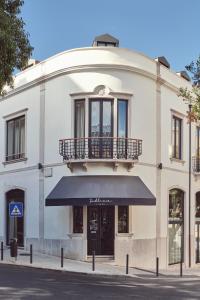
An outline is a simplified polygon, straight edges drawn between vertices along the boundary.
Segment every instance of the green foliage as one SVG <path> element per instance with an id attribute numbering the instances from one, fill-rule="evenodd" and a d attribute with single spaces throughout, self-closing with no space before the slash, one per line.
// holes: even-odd
<path id="1" fill-rule="evenodd" d="M 200 55 L 199 58 L 195 61 L 190 64 L 191 65 L 186 66 L 186 68 L 192 75 L 193 82 L 193 86 L 191 90 L 190 90 L 187 88 L 182 88 L 182 86 L 179 90 L 179 94 L 178 96 L 182 97 L 182 98 L 187 104 L 191 104 L 192 106 L 192 112 L 190 116 L 188 114 L 188 119 L 191 121 L 200 121 Z"/>
<path id="2" fill-rule="evenodd" d="M 31 55 L 33 49 L 30 44 L 28 37 L 28 33 L 26 33 L 24 28 L 25 24 L 21 17 L 19 16 L 24 0 L 0 0 L 0 95 L 3 95 L 4 93 L 3 89 L 5 85 L 11 86 L 12 88 L 13 82 L 13 72 L 16 68 L 20 70 L 24 68 L 27 64 L 27 62 Z"/>

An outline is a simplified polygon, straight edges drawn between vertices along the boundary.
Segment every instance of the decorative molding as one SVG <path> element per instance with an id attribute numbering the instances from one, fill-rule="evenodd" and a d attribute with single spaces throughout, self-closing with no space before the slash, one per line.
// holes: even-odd
<path id="1" fill-rule="evenodd" d="M 4 119 L 13 118 L 24 113 L 28 111 L 28 108 L 23 109 L 18 111 L 16 111 L 7 115 L 3 116 Z"/>

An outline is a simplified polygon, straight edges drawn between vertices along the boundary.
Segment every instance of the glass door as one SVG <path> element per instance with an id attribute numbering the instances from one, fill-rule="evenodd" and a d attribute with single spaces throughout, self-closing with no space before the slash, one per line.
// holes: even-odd
<path id="1" fill-rule="evenodd" d="M 105 99 L 95 99 L 90 101 L 90 114 L 89 135 L 90 139 L 89 148 L 89 154 L 90 158 L 112 158 L 113 136 L 113 101 Z"/>
<path id="2" fill-rule="evenodd" d="M 88 255 L 92 255 L 92 254 L 94 250 L 96 255 L 113 255 L 114 253 L 114 206 L 88 206 L 87 216 L 88 220 L 88 232 L 87 236 L 88 242 Z"/>

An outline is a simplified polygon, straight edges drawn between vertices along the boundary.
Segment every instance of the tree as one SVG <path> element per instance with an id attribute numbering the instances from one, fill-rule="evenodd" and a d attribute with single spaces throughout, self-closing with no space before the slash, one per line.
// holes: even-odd
<path id="1" fill-rule="evenodd" d="M 15 69 L 21 70 L 26 66 L 29 59 L 32 53 L 33 48 L 31 46 L 29 42 L 28 35 L 24 28 L 25 24 L 20 16 L 21 8 L 24 3 L 24 0 L 0 0 L 0 93 L 1 97 L 5 93 L 3 90 L 5 85 L 12 87 L 13 85 L 13 73 Z"/>
<path id="2" fill-rule="evenodd" d="M 179 90 L 179 96 L 182 97 L 185 102 L 192 105 L 192 111 L 189 116 L 189 113 L 188 116 L 188 120 L 191 121 L 199 121 L 200 119 L 200 55 L 199 58 L 195 61 L 191 62 L 190 65 L 186 66 L 186 68 L 192 75 L 193 85 L 191 91 L 190 89 L 181 87 Z"/>

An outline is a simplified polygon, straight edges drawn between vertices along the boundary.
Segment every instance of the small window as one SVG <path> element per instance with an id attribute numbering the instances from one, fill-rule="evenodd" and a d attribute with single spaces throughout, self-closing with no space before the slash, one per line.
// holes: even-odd
<path id="1" fill-rule="evenodd" d="M 17 118 L 10 120 L 6 121 L 6 126 L 7 142 L 6 147 L 6 161 L 14 160 L 19 159 L 25 158 L 25 117 L 24 115 Z"/>
<path id="2" fill-rule="evenodd" d="M 73 233 L 83 233 L 83 207 L 81 206 L 74 206 L 73 209 Z"/>
<path id="3" fill-rule="evenodd" d="M 175 116 L 173 116 L 172 123 L 172 158 L 178 159 L 182 159 L 182 119 L 179 118 Z"/>
<path id="4" fill-rule="evenodd" d="M 129 211 L 128 206 L 118 206 L 118 233 L 128 233 L 129 231 L 129 217 L 128 215 Z"/>

